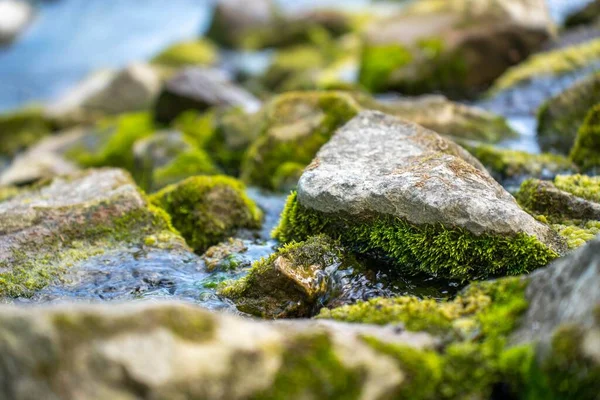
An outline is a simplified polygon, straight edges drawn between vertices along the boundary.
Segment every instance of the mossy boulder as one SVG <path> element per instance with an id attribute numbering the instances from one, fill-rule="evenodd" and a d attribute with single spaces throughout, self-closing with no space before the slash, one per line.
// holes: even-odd
<path id="1" fill-rule="evenodd" d="M 217 47 L 212 43 L 204 38 L 196 40 L 180 42 L 173 44 L 155 56 L 151 62 L 154 64 L 166 67 L 179 68 L 187 66 L 206 66 L 213 65 L 217 62 L 219 57 Z"/>
<path id="2" fill-rule="evenodd" d="M 351 96 L 342 92 L 294 92 L 278 96 L 265 106 L 263 128 L 261 133 L 248 150 L 243 164 L 241 177 L 245 182 L 269 189 L 275 189 L 274 177 L 281 176 L 280 168 L 291 162 L 305 166 L 309 164 L 317 152 L 332 136 L 336 130 L 350 120 L 360 111 L 360 107 Z"/>
<path id="3" fill-rule="evenodd" d="M 594 39 L 584 43 L 537 54 L 530 57 L 525 61 L 511 68 L 498 78 L 490 90 L 489 94 L 494 94 L 529 82 L 537 78 L 548 76 L 560 76 L 574 73 L 595 66 L 600 60 L 600 39 Z"/>
<path id="4" fill-rule="evenodd" d="M 51 133 L 54 128 L 53 122 L 48 119 L 40 109 L 30 108 L 0 115 L 0 155 L 7 156 L 12 156 L 39 140 L 45 136 Z"/>
<path id="5" fill-rule="evenodd" d="M 245 267 L 249 267 L 250 263 L 246 263 L 246 261 L 239 256 L 249 250 L 247 245 L 242 239 L 229 238 L 228 240 L 217 245 L 211 247 L 203 254 L 202 258 L 205 263 L 207 271 L 230 271 Z"/>
<path id="6" fill-rule="evenodd" d="M 519 207 L 514 198 L 489 176 L 482 165 L 461 147 L 417 125 L 378 112 L 368 111 L 360 114 L 347 124 L 323 147 L 301 177 L 297 193 L 291 194 L 274 237 L 284 242 L 302 240 L 316 233 L 326 232 L 359 253 L 383 255 L 401 270 L 411 273 L 424 272 L 435 276 L 456 278 L 465 280 L 493 275 L 520 274 L 545 265 L 565 249 L 564 243 L 549 227 L 536 221 Z"/>
<path id="7" fill-rule="evenodd" d="M 326 305 L 335 294 L 336 284 L 333 276 L 338 269 L 343 267 L 343 248 L 326 236 L 322 235 L 309 238 L 306 242 L 288 244 L 269 257 L 261 259 L 254 264 L 246 277 L 232 282 L 227 282 L 219 291 L 220 295 L 232 300 L 240 311 L 260 317 L 272 319 L 276 318 L 305 317 L 313 316 L 321 307 Z"/>
<path id="8" fill-rule="evenodd" d="M 509 67 L 521 61 L 537 49 L 550 35 L 552 25 L 544 2 L 502 1 L 481 2 L 475 7 L 469 2 L 462 0 L 442 2 L 430 1 L 419 2 L 400 14 L 375 21 L 366 30 L 362 55 L 359 82 L 372 92 L 380 92 L 393 90 L 408 94 L 418 94 L 441 91 L 455 97 L 474 94 L 487 87 Z M 514 8 L 520 8 L 524 14 L 514 12 Z M 523 18 L 526 13 L 529 18 Z"/>
<path id="9" fill-rule="evenodd" d="M 186 67 L 171 78 L 165 83 L 155 105 L 155 118 L 159 123 L 169 124 L 183 112 L 190 110 L 206 111 L 211 108 L 216 107 L 226 108 L 231 107 L 240 107 L 249 112 L 256 111 L 260 106 L 260 101 L 251 94 L 229 80 L 225 73 L 221 71 L 207 68 L 195 67 Z"/>
<path id="10" fill-rule="evenodd" d="M 0 203 L 0 296 L 29 296 L 50 283 L 56 282 L 67 269 L 76 268 L 79 263 L 95 255 L 125 251 L 131 247 L 148 248 L 169 248 L 173 251 L 188 251 L 183 239 L 173 229 L 165 212 L 150 205 L 128 174 L 121 170 L 104 169 L 87 171 L 55 179 L 45 184 L 22 190 Z M 150 236 L 157 238 L 150 244 L 145 240 Z"/>
<path id="11" fill-rule="evenodd" d="M 493 177 L 500 182 L 512 184 L 516 183 L 520 184 L 523 179 L 531 177 L 538 178 L 552 178 L 561 173 L 576 171 L 577 167 L 566 157 L 560 155 L 547 153 L 534 154 L 523 151 L 500 148 L 490 145 L 476 145 L 462 144 L 466 149 L 483 164 Z"/>
<path id="12" fill-rule="evenodd" d="M 588 25 L 596 23 L 600 17 L 600 1 L 596 0 L 592 0 L 591 2 L 581 9 L 576 11 L 569 15 L 567 17 L 564 23 L 566 27 L 571 28 L 576 27 L 582 25 Z"/>
<path id="13" fill-rule="evenodd" d="M 569 248 L 578 248 L 600 233 L 600 179 L 579 175 L 560 175 L 555 178 L 554 182 L 531 179 L 523 182 L 517 196 L 519 203 L 539 219 L 551 224 L 552 228 L 567 240 Z"/>
<path id="14" fill-rule="evenodd" d="M 569 156 L 572 161 L 580 167 L 582 171 L 596 171 L 600 170 L 600 103 L 590 109 L 584 121 L 577 134 L 574 145 Z"/>
<path id="15" fill-rule="evenodd" d="M 149 137 L 141 139 L 135 142 L 133 150 L 135 161 L 134 177 L 141 187 L 147 191 L 152 192 L 190 177 L 200 175 L 218 175 L 219 170 L 206 152 L 199 148 L 195 147 L 193 143 L 180 132 L 176 131 L 165 131 L 156 133 Z"/>
<path id="16" fill-rule="evenodd" d="M 198 176 L 189 178 L 177 184 L 168 186 L 150 197 L 151 202 L 155 205 L 164 209 L 171 216 L 174 226 L 183 236 L 191 247 L 198 253 L 202 253 L 211 246 L 217 244 L 233 235 L 241 229 L 260 229 L 262 218 L 262 212 L 246 194 L 244 185 L 236 179 L 224 176 Z"/>
<path id="17" fill-rule="evenodd" d="M 600 102 L 600 73 L 594 73 L 546 102 L 540 109 L 538 115 L 538 140 L 542 150 L 568 154 L 576 139 L 578 131 L 591 108 Z"/>

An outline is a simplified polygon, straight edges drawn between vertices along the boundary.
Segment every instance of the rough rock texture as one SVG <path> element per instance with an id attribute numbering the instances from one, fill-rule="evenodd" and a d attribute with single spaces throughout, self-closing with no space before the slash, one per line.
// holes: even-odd
<path id="1" fill-rule="evenodd" d="M 155 247 L 167 246 L 188 251 L 183 240 L 174 233 L 164 212 L 149 207 L 145 198 L 126 172 L 115 169 L 85 171 L 55 179 L 46 185 L 22 191 L 0 204 L 0 296 L 16 296 L 27 295 L 51 282 L 66 269 L 94 255 L 134 246 L 144 245 L 147 237 L 154 236 Z"/>
<path id="2" fill-rule="evenodd" d="M 306 207 L 325 213 L 345 212 L 353 215 L 384 214 L 406 219 L 415 224 L 437 224 L 464 228 L 477 235 L 484 234 L 514 235 L 521 232 L 537 237 L 552 247 L 556 246 L 553 236 L 547 227 L 538 223 L 520 209 L 511 195 L 506 192 L 487 173 L 482 165 L 461 147 L 419 126 L 376 112 L 363 112 L 339 131 L 320 151 L 299 182 L 298 195 L 299 202 Z"/>
<path id="3" fill-rule="evenodd" d="M 518 328 L 511 337 L 514 342 L 525 342 L 534 340 L 547 342 L 558 327 L 564 324 L 573 324 L 583 328 L 591 328 L 594 323 L 594 315 L 600 308 L 600 236 L 584 247 L 554 262 L 546 268 L 535 272 L 528 277 L 529 283 L 526 291 L 529 307 Z"/>
<path id="4" fill-rule="evenodd" d="M 9 0 L 2 0 L 0 3 L 0 46 L 5 45 L 13 41 L 27 26 L 33 18 L 35 10 L 29 3 L 21 1 Z"/>
<path id="5" fill-rule="evenodd" d="M 401 264 L 412 265 L 428 273 L 464 278 L 478 274 L 521 273 L 544 265 L 564 249 L 564 244 L 549 227 L 535 220 L 520 208 L 512 196 L 490 177 L 482 165 L 460 146 L 417 125 L 381 113 L 368 111 L 361 113 L 337 132 L 319 152 L 311 165 L 307 167 L 299 182 L 297 195 L 291 196 L 275 236 L 284 241 L 297 240 L 320 231 L 325 231 L 367 251 L 381 252 Z M 438 243 L 430 248 L 424 243 Z"/>
<path id="6" fill-rule="evenodd" d="M 156 120 L 163 123 L 169 123 L 184 111 L 192 109 L 203 111 L 211 107 L 221 107 L 240 106 L 248 112 L 256 111 L 260 106 L 260 101 L 248 92 L 232 83 L 223 72 L 211 69 L 195 67 L 190 67 L 183 70 L 166 82 L 155 106 Z"/>
<path id="7" fill-rule="evenodd" d="M 120 71 L 105 71 L 94 74 L 86 79 L 56 102 L 49 105 L 46 109 L 46 113 L 64 124 L 70 124 L 93 121 L 105 115 L 111 115 L 148 109 L 152 106 L 160 90 L 160 78 L 158 72 L 148 65 L 144 64 L 133 64 Z"/>
<path id="8" fill-rule="evenodd" d="M 376 21 L 367 29 L 361 64 L 360 82 L 372 91 L 378 92 L 393 89 L 415 94 L 441 90 L 455 96 L 470 94 L 488 86 L 508 68 L 524 59 L 541 46 L 550 35 L 552 24 L 544 1 L 505 0 L 473 1 L 459 0 L 445 1 L 434 0 L 419 2 L 400 15 Z"/>
<path id="9" fill-rule="evenodd" d="M 236 317 L 215 314 L 189 305 L 167 303 L 114 306 L 70 306 L 30 309 L 0 307 L 0 396 L 14 400 L 75 398 L 83 400 L 100 399 L 130 399 L 142 397 L 161 399 L 271 399 L 342 398 L 378 399 L 390 397 L 411 380 L 384 351 L 378 351 L 363 340 L 366 335 L 384 343 L 397 344 L 412 349 L 426 349 L 435 346 L 435 340 L 428 334 L 400 332 L 387 328 L 310 321 L 279 323 L 256 322 Z"/>
<path id="10" fill-rule="evenodd" d="M 56 177 L 54 176 L 73 173 L 79 169 L 74 163 L 64 158 L 64 152 L 70 148 L 82 139 L 85 135 L 85 130 L 79 129 L 69 130 L 43 139 L 16 157 L 8 168 L 0 173 L 0 186 L 15 185 L 21 185 L 35 182 L 42 179 Z"/>
<path id="11" fill-rule="evenodd" d="M 542 150 L 568 154 L 574 143 L 579 129 L 583 123 L 589 110 L 600 102 L 600 73 L 595 73 L 578 82 L 566 90 L 546 102 L 540 109 L 538 115 L 538 141 Z"/>

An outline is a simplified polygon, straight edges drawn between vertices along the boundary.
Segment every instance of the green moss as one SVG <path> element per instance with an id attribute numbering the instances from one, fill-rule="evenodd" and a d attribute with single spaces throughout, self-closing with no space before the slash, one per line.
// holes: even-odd
<path id="1" fill-rule="evenodd" d="M 38 241 L 12 250 L 9 257 L 0 263 L 0 268 L 4 271 L 0 276 L 0 296 L 19 297 L 28 297 L 38 290 L 57 280 L 70 267 L 93 256 L 125 248 L 131 245 L 165 248 L 182 247 L 179 242 L 180 238 L 172 226 L 169 218 L 164 211 L 152 206 L 141 208 L 114 218 L 107 216 L 106 204 L 90 205 L 83 222 L 67 225 L 42 242 Z M 161 239 L 148 244 L 145 239 L 152 234 Z M 102 221 L 92 221 L 93 216 L 102 216 Z"/>
<path id="2" fill-rule="evenodd" d="M 0 186 L 0 202 L 8 200 L 13 197 L 17 195 L 19 193 L 19 189 L 17 187 L 11 186 Z"/>
<path id="3" fill-rule="evenodd" d="M 600 221 L 560 221 L 563 223 L 551 224 L 551 227 L 561 236 L 566 239 L 569 249 L 577 249 L 593 239 L 600 234 Z"/>
<path id="4" fill-rule="evenodd" d="M 53 130 L 54 126 L 48 119 L 44 117 L 42 111 L 38 109 L 26 109 L 7 114 L 0 115 L 0 155 L 7 155 L 11 156 L 29 146 L 48 134 Z"/>
<path id="5" fill-rule="evenodd" d="M 555 178 L 554 183 L 558 189 L 571 193 L 576 196 L 595 202 L 600 203 L 600 176 L 596 176 L 592 177 L 584 175 L 560 175 Z"/>
<path id="6" fill-rule="evenodd" d="M 288 162 L 294 162 L 305 166 L 310 163 L 318 151 L 331 137 L 337 129 L 358 114 L 360 107 L 350 96 L 342 92 L 298 92 L 281 95 L 277 97 L 267 106 L 265 127 L 260 135 L 252 145 L 246 154 L 242 170 L 242 178 L 245 182 L 257 185 L 264 188 L 273 189 L 273 183 L 272 179 L 281 165 Z"/>
<path id="7" fill-rule="evenodd" d="M 465 280 L 490 276 L 523 274 L 546 265 L 558 255 L 535 238 L 522 234 L 510 237 L 483 235 L 477 236 L 463 229 L 431 225 L 417 226 L 398 218 L 384 217 L 368 220 L 359 220 L 355 217 L 348 217 L 341 215 L 327 215 L 306 208 L 298 203 L 295 192 L 289 197 L 279 225 L 272 235 L 283 243 L 302 240 L 316 233 L 324 232 L 335 238 L 339 238 L 343 244 L 362 254 L 380 254 L 388 257 L 393 264 L 409 273 L 422 272 L 436 276 L 454 278 Z"/>
<path id="8" fill-rule="evenodd" d="M 575 142 L 579 130 L 586 119 L 589 110 L 597 104 L 600 98 L 600 73 L 594 73 L 584 79 L 579 81 L 558 95 L 550 99 L 539 108 L 538 115 L 538 140 L 543 150 L 567 154 Z M 594 119 L 588 118 L 588 128 L 593 129 Z"/>
<path id="9" fill-rule="evenodd" d="M 99 136 L 107 140 L 102 140 L 95 151 L 91 152 L 81 148 L 74 148 L 68 151 L 66 155 L 67 157 L 85 167 L 97 167 L 108 166 L 119 167 L 134 173 L 135 166 L 134 163 L 133 146 L 136 141 L 149 136 L 157 130 L 151 114 L 147 112 L 124 114 L 114 118 L 107 119 L 99 123 L 96 127 Z"/>
<path id="10" fill-rule="evenodd" d="M 390 76 L 399 69 L 408 65 L 413 61 L 413 57 L 410 51 L 406 48 L 397 44 L 389 44 L 387 45 L 365 45 L 361 57 L 361 63 L 359 77 L 359 81 L 365 88 L 371 92 L 380 92 L 384 90 L 389 83 Z"/>
<path id="11" fill-rule="evenodd" d="M 206 148 L 207 144 L 212 140 L 215 133 L 216 115 L 214 111 L 205 112 L 201 112 L 194 110 L 190 110 L 182 113 L 173 121 L 172 126 L 181 132 L 198 148 L 202 149 Z"/>
<path id="12" fill-rule="evenodd" d="M 491 174 L 500 180 L 523 177 L 521 176 L 540 176 L 547 173 L 557 174 L 561 172 L 572 171 L 575 167 L 567 158 L 559 155 L 546 153 L 538 154 L 533 154 L 517 150 L 503 149 L 488 145 L 471 146 L 462 144 L 463 146 L 487 168 Z"/>
<path id="13" fill-rule="evenodd" d="M 285 85 L 286 81 L 293 80 L 300 80 L 299 76 L 305 76 L 311 72 L 325 66 L 326 60 L 322 50 L 315 46 L 304 45 L 278 51 L 262 80 L 264 85 L 271 90 L 275 90 Z"/>
<path id="14" fill-rule="evenodd" d="M 600 60 L 600 39 L 595 39 L 576 46 L 571 46 L 564 48 L 534 55 L 524 62 L 510 69 L 497 80 L 489 93 L 493 94 L 544 75 L 559 75 L 568 73 L 585 68 Z"/>
<path id="15" fill-rule="evenodd" d="M 314 333 L 295 337 L 287 342 L 284 350 L 280 368 L 272 385 L 262 393 L 256 395 L 251 398 L 257 400 L 306 399 L 343 399 L 351 400 L 361 398 L 362 385 L 365 378 L 363 371 L 358 368 L 352 369 L 343 364 L 333 350 L 333 344 L 326 333 Z"/>
<path id="16" fill-rule="evenodd" d="M 187 178 L 199 175 L 218 175 L 220 172 L 206 152 L 202 150 L 195 149 L 178 154 L 172 161 L 165 165 L 154 170 L 152 180 L 154 189 L 159 189 Z"/>
<path id="17" fill-rule="evenodd" d="M 570 154 L 570 159 L 584 171 L 595 170 L 600 170 L 600 104 L 592 108 L 587 115 L 583 124 L 580 128 L 573 147 Z M 597 196 L 600 198 L 600 194 Z"/>
<path id="18" fill-rule="evenodd" d="M 215 45 L 208 41 L 200 38 L 199 40 L 187 41 L 174 44 L 169 47 L 152 59 L 152 63 L 164 66 L 173 67 L 181 67 L 191 65 L 210 65 L 215 64 L 218 60 L 218 50 Z"/>
<path id="19" fill-rule="evenodd" d="M 240 229 L 257 229 L 261 226 L 262 213 L 253 201 L 246 195 L 244 185 L 235 179 L 223 176 L 199 176 L 189 178 L 182 182 L 167 187 L 150 197 L 152 203 L 166 210 L 172 218 L 173 224 L 195 251 L 201 253 L 210 247 L 226 239 Z"/>
<path id="20" fill-rule="evenodd" d="M 575 27 L 581 25 L 585 25 L 592 24 L 597 21 L 600 16 L 600 2 L 596 1 L 592 1 L 588 4 L 582 9 L 576 11 L 568 16 L 565 21 L 565 27 L 570 28 Z"/>
<path id="21" fill-rule="evenodd" d="M 275 253 L 254 263 L 248 274 L 244 277 L 235 281 L 226 282 L 218 291 L 221 296 L 231 299 L 240 311 L 265 318 L 300 317 L 309 317 L 314 315 L 315 308 L 322 305 L 328 292 L 328 277 L 318 275 L 327 268 L 338 264 L 342 258 L 341 249 L 338 244 L 324 235 L 310 237 L 306 242 L 292 243 L 285 245 Z"/>

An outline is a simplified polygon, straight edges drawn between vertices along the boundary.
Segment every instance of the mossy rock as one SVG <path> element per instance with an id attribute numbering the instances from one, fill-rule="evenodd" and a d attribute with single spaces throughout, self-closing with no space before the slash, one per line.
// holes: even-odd
<path id="1" fill-rule="evenodd" d="M 521 179 L 527 177 L 534 177 L 538 178 L 552 177 L 558 174 L 574 171 L 578 168 L 566 157 L 550 153 L 534 154 L 523 151 L 499 148 L 489 145 L 471 145 L 463 144 L 463 146 L 485 166 L 495 179 L 501 182 L 517 182 Z"/>
<path id="2" fill-rule="evenodd" d="M 202 258 L 205 263 L 207 271 L 211 272 L 216 271 L 232 271 L 244 267 L 249 267 L 250 263 L 241 259 L 240 255 L 248 250 L 247 244 L 243 240 L 239 239 L 229 238 L 228 240 L 217 245 L 211 247 L 203 254 Z"/>
<path id="3" fill-rule="evenodd" d="M 336 243 L 324 235 L 309 238 L 306 242 L 292 243 L 284 246 L 275 253 L 254 263 L 247 276 L 236 281 L 224 283 L 219 291 L 220 295 L 232 300 L 240 311 L 267 319 L 298 317 L 311 317 L 318 311 L 321 306 L 326 305 L 334 294 L 335 281 L 333 275 L 337 269 L 341 267 L 343 262 L 343 249 Z"/>
<path id="4" fill-rule="evenodd" d="M 54 125 L 49 119 L 44 116 L 42 110 L 33 108 L 31 109 L 26 109 L 6 114 L 0 115 L 0 155 L 12 156 L 19 152 L 53 131 Z"/>
<path id="5" fill-rule="evenodd" d="M 203 66 L 212 65 L 217 62 L 219 57 L 217 47 L 209 41 L 204 39 L 180 42 L 172 45 L 154 57 L 151 62 L 161 66 L 178 68 L 188 66 L 195 66 L 199 65 Z"/>
<path id="6" fill-rule="evenodd" d="M 143 194 L 135 185 L 130 176 L 123 171 L 114 169 L 86 171 L 60 178 L 22 190 L 0 203 L 0 227 L 1 237 L 0 266 L 2 270 L 0 277 L 0 295 L 13 297 L 30 296 L 47 285 L 58 281 L 67 270 L 94 256 L 102 254 L 113 254 L 133 248 L 142 249 L 167 249 L 174 252 L 188 252 L 187 246 L 171 225 L 168 215 L 162 210 L 150 205 Z"/>
<path id="7" fill-rule="evenodd" d="M 570 153 L 570 159 L 581 168 L 582 171 L 600 171 L 600 103 L 591 109 L 588 113 L 583 124 L 579 129 L 574 145 Z"/>
<path id="8" fill-rule="evenodd" d="M 600 1 L 593 0 L 582 9 L 575 12 L 569 15 L 568 15 L 564 23 L 565 27 L 570 28 L 576 27 L 582 25 L 588 25 L 593 24 L 599 20 L 600 16 Z"/>
<path id="9" fill-rule="evenodd" d="M 576 196 L 593 202 L 600 203 L 600 177 L 596 176 L 591 176 L 581 175 L 565 175 L 557 176 L 554 181 L 555 185 L 562 190 L 571 193 Z"/>
<path id="10" fill-rule="evenodd" d="M 135 162 L 133 148 L 136 141 L 150 136 L 158 130 L 150 113 L 146 112 L 124 114 L 103 120 L 95 126 L 94 141 L 93 146 L 82 145 L 71 149 L 67 152 L 66 157 L 84 167 L 102 167 L 109 166 L 122 168 L 134 173 L 135 167 Z"/>
<path id="11" fill-rule="evenodd" d="M 342 92 L 299 92 L 282 94 L 265 106 L 265 122 L 263 130 L 248 150 L 242 168 L 242 179 L 247 183 L 270 189 L 276 188 L 272 178 L 277 177 L 279 168 L 285 163 L 291 162 L 305 166 L 309 164 L 321 146 L 329 140 L 336 130 L 350 120 L 360 111 L 360 107 L 351 96 Z"/>
<path id="12" fill-rule="evenodd" d="M 558 76 L 575 72 L 593 66 L 600 61 L 600 39 L 595 39 L 581 44 L 534 55 L 522 63 L 513 67 L 504 73 L 494 84 L 489 93 L 492 95 L 515 86 L 529 82 L 536 78 L 543 76 Z"/>
<path id="13" fill-rule="evenodd" d="M 217 244 L 233 235 L 241 229 L 260 229 L 262 218 L 262 212 L 246 194 L 244 185 L 236 179 L 223 176 L 199 176 L 189 178 L 179 183 L 166 187 L 150 197 L 151 202 L 167 211 L 171 217 L 175 228 L 181 233 L 188 243 L 196 252 L 201 254 L 211 246 Z"/>
<path id="14" fill-rule="evenodd" d="M 575 142 L 579 130 L 591 108 L 600 102 L 600 73 L 594 73 L 548 101 L 541 107 L 538 113 L 538 141 L 543 150 L 567 154 Z"/>

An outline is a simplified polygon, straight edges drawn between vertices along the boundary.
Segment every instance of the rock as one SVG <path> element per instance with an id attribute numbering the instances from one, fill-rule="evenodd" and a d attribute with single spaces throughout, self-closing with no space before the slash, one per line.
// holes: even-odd
<path id="1" fill-rule="evenodd" d="M 94 74 L 86 79 L 56 102 L 49 105 L 46 109 L 46 114 L 59 121 L 64 125 L 93 122 L 106 115 L 113 115 L 149 109 L 157 98 L 160 87 L 160 76 L 151 66 L 144 64 L 133 64 L 120 71 L 105 71 Z"/>
<path id="2" fill-rule="evenodd" d="M 581 25 L 588 25 L 593 24 L 597 22 L 600 16 L 600 1 L 596 0 L 592 0 L 584 8 L 573 13 L 568 16 L 565 21 L 565 26 L 569 28 L 575 27 Z"/>
<path id="3" fill-rule="evenodd" d="M 495 82 L 488 95 L 494 95 L 517 86 L 522 85 L 542 77 L 558 77 L 572 74 L 589 69 L 595 69 L 600 61 L 600 39 L 594 39 L 578 45 L 533 55 L 523 62 L 513 67 L 500 76 Z"/>
<path id="4" fill-rule="evenodd" d="M 196 176 L 167 187 L 150 197 L 152 203 L 164 209 L 171 215 L 174 227 L 181 233 L 188 243 L 200 255 L 210 247 L 219 243 L 243 229 L 259 229 L 262 221 L 262 212 L 246 194 L 244 185 L 236 179 L 224 176 Z"/>
<path id="5" fill-rule="evenodd" d="M 385 350 L 372 346 L 365 336 L 381 343 L 413 350 L 434 348 L 436 341 L 430 334 L 397 332 L 390 328 L 307 321 L 276 323 L 257 322 L 238 317 L 214 314 L 189 304 L 167 303 L 137 303 L 117 307 L 102 305 L 55 306 L 48 308 L 17 308 L 4 306 L 0 308 L 0 349 L 3 361 L 0 365 L 1 396 L 17 400 L 36 398 L 76 398 L 84 400 L 102 398 L 136 398 L 142 389 L 151 398 L 243 399 L 258 398 L 292 399 L 309 398 L 392 398 L 413 385 L 402 367 L 391 358 Z M 48 372 L 40 375 L 40 368 Z"/>
<path id="6" fill-rule="evenodd" d="M 227 271 L 236 269 L 246 263 L 240 259 L 239 255 L 246 252 L 248 248 L 245 242 L 240 239 L 229 238 L 227 241 L 211 247 L 204 253 L 202 257 L 206 265 L 206 269 L 210 272 L 217 270 L 218 271 Z M 250 266 L 250 262 L 249 264 L 244 266 Z"/>
<path id="7" fill-rule="evenodd" d="M 265 106 L 261 133 L 248 149 L 242 167 L 241 179 L 248 183 L 272 190 L 277 188 L 273 179 L 282 175 L 281 169 L 284 164 L 292 162 L 304 166 L 308 165 L 321 146 L 327 142 L 337 129 L 351 119 L 360 111 L 360 107 L 349 94 L 341 92 L 295 92 L 281 95 L 276 97 Z"/>
<path id="8" fill-rule="evenodd" d="M 179 131 L 164 131 L 136 141 L 133 147 L 133 152 L 135 161 L 134 176 L 141 187 L 150 192 L 158 190 L 166 186 L 196 175 L 216 175 L 219 171 L 205 151 L 197 148 Z"/>
<path id="9" fill-rule="evenodd" d="M 154 57 L 151 62 L 160 66 L 178 68 L 189 66 L 208 66 L 216 64 L 219 58 L 218 49 L 212 42 L 204 39 L 198 39 L 198 40 L 179 42 L 172 45 Z"/>
<path id="10" fill-rule="evenodd" d="M 2 0 L 0 3 L 0 45 L 5 45 L 11 43 L 28 25 L 33 18 L 34 14 L 34 8 L 28 3 L 23 1 L 9 0 Z"/>
<path id="11" fill-rule="evenodd" d="M 520 185 L 525 178 L 530 177 L 548 179 L 552 179 L 558 174 L 576 171 L 577 167 L 566 157 L 560 155 L 547 153 L 536 154 L 528 153 L 523 151 L 513 150 L 495 147 L 491 145 L 474 145 L 462 144 L 466 149 L 483 164 L 493 177 L 505 186 L 515 184 Z"/>
<path id="12" fill-rule="evenodd" d="M 583 124 L 578 131 L 574 146 L 572 148 L 569 156 L 572 161 L 580 167 L 582 171 L 596 171 L 600 170 L 600 105 L 594 105 L 589 111 Z"/>
<path id="13" fill-rule="evenodd" d="M 479 108 L 451 101 L 440 95 L 425 95 L 423 96 L 402 98 L 390 101 L 375 101 L 371 98 L 363 96 L 357 99 L 365 108 L 373 109 L 408 120 L 445 136 L 458 140 L 489 142 L 493 143 L 518 136 L 503 117 Z"/>
<path id="14" fill-rule="evenodd" d="M 43 114 L 39 109 L 25 109 L 0 115 L 0 155 L 13 156 L 20 151 L 31 145 L 45 136 L 51 133 L 54 128 L 54 124 L 47 118 Z"/>
<path id="15" fill-rule="evenodd" d="M 0 296 L 26 296 L 54 281 L 69 268 L 76 268 L 77 264 L 97 254 L 122 251 L 130 247 L 145 246 L 145 239 L 151 235 L 159 238 L 152 247 L 160 248 L 164 246 L 187 251 L 184 241 L 174 232 L 164 212 L 149 206 L 144 196 L 125 172 L 115 169 L 86 171 L 55 179 L 43 185 L 24 190 L 0 203 L 0 286 Z"/>
<path id="16" fill-rule="evenodd" d="M 292 193 L 274 236 L 283 242 L 303 239 L 319 231 L 338 237 L 351 248 L 364 252 L 384 255 L 400 268 L 424 272 L 437 276 L 468 279 L 490 275 L 519 274 L 545 265 L 565 249 L 564 244 L 550 228 L 536 221 L 519 207 L 514 198 L 489 176 L 482 165 L 461 147 L 417 125 L 377 112 L 368 111 L 361 113 L 337 132 L 320 151 L 300 179 L 297 195 Z"/>
<path id="17" fill-rule="evenodd" d="M 434 0 L 418 2 L 399 15 L 374 21 L 365 33 L 359 81 L 372 92 L 395 91 L 410 94 L 418 94 L 442 91 L 455 97 L 470 95 L 491 85 L 507 68 L 518 63 L 537 50 L 551 36 L 552 24 L 544 0 L 527 1 L 523 0 L 491 0 L 474 3 L 466 0 L 455 0 L 444 2 Z"/>
<path id="18" fill-rule="evenodd" d="M 277 47 L 306 42 L 310 40 L 315 31 L 325 31 L 332 35 L 339 35 L 351 30 L 351 19 L 344 13 L 333 10 L 320 10 L 286 15 L 274 0 L 262 0 L 256 1 L 251 4 L 238 0 L 219 0 L 216 5 L 212 20 L 206 36 L 217 43 L 227 47 L 254 50 L 270 47 Z"/>
<path id="19" fill-rule="evenodd" d="M 155 107 L 156 118 L 158 122 L 169 123 L 184 111 L 191 110 L 204 111 L 212 107 L 241 107 L 248 112 L 256 111 L 260 106 L 260 101 L 243 89 L 234 85 L 221 71 L 195 67 L 187 67 L 165 83 Z"/>
<path id="20" fill-rule="evenodd" d="M 573 146 L 578 130 L 583 123 L 588 110 L 600 102 L 600 73 L 594 73 L 548 101 L 541 107 L 538 113 L 538 141 L 542 150 L 567 154 Z"/>
<path id="21" fill-rule="evenodd" d="M 9 167 L 0 174 L 0 185 L 23 185 L 32 183 L 44 179 L 51 179 L 58 175 L 71 174 L 79 170 L 77 165 L 65 158 L 65 153 L 70 149 L 76 146 L 84 138 L 86 131 L 82 129 L 73 129 L 43 139 L 15 158 Z"/>

